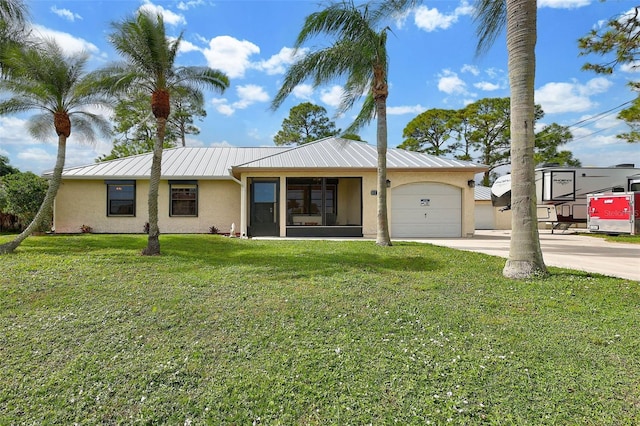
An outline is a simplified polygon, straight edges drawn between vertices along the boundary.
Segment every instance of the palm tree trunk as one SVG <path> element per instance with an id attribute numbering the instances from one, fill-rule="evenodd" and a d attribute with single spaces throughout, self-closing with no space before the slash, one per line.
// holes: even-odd
<path id="1" fill-rule="evenodd" d="M 53 204 L 59 188 L 61 181 L 62 172 L 64 167 L 66 154 L 66 142 L 67 138 L 64 134 L 58 135 L 58 147 L 57 158 L 52 177 L 49 184 L 45 197 L 35 217 L 23 232 L 22 232 L 13 240 L 0 246 L 0 254 L 12 253 L 21 243 L 35 231 L 40 228 L 45 221 L 50 220 L 52 216 Z"/>
<path id="2" fill-rule="evenodd" d="M 536 213 L 534 147 L 534 120 L 535 114 L 534 91 L 537 0 L 507 0 L 507 43 L 509 63 L 509 76 L 511 91 L 511 146 L 512 174 L 511 183 L 512 231 L 509 256 L 503 270 L 503 275 L 509 278 L 524 279 L 547 274 L 540 247 Z"/>
<path id="3" fill-rule="evenodd" d="M 158 216 L 158 198 L 159 186 L 161 175 L 161 167 L 164 137 L 167 119 L 158 116 L 157 121 L 157 134 L 155 139 L 150 177 L 148 199 L 148 221 L 149 225 L 148 244 L 146 248 L 142 251 L 142 255 L 160 255 L 160 250 Z"/>
<path id="4" fill-rule="evenodd" d="M 392 246 L 388 225 L 387 198 L 387 169 L 386 165 L 387 151 L 387 131 L 386 108 L 386 99 L 382 97 L 378 97 L 375 101 L 377 118 L 377 231 L 376 244 L 382 246 Z"/>

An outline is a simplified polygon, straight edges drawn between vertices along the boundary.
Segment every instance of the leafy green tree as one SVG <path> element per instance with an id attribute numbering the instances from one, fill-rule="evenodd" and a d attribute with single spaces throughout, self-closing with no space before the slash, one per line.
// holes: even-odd
<path id="1" fill-rule="evenodd" d="M 359 141 L 363 141 L 360 135 L 353 133 L 345 133 L 339 136 L 341 137 L 341 138 L 350 140 Z"/>
<path id="2" fill-rule="evenodd" d="M 182 147 L 186 147 L 186 135 L 190 134 L 195 135 L 200 134 L 200 129 L 194 123 L 194 117 L 204 118 L 207 114 L 204 108 L 204 97 L 201 91 L 195 91 L 181 90 L 178 87 L 171 99 L 172 103 L 172 111 L 169 117 L 168 126 L 173 128 L 179 139 L 181 141 Z"/>
<path id="3" fill-rule="evenodd" d="M 164 21 L 161 15 L 154 16 L 140 12 L 137 16 L 112 24 L 113 30 L 109 37 L 109 41 L 124 58 L 124 62 L 111 65 L 97 73 L 101 78 L 101 88 L 114 95 L 140 91 L 144 91 L 151 95 L 151 111 L 156 120 L 156 135 L 154 144 L 148 196 L 149 226 L 147 247 L 142 251 L 144 255 L 160 255 L 158 219 L 158 192 L 161 173 L 162 154 L 167 124 L 171 110 L 171 93 L 180 90 L 195 92 L 207 87 L 221 94 L 229 85 L 229 79 L 223 72 L 206 67 L 198 66 L 177 67 L 175 63 L 179 47 L 183 37 L 183 32 L 175 39 L 166 37 Z"/>
<path id="4" fill-rule="evenodd" d="M 48 187 L 48 181 L 30 172 L 19 173 L 21 172 L 4 176 L 0 181 L 1 193 L 0 198 L 4 198 L 4 206 L 2 210 L 17 217 L 23 227 L 27 226 L 35 217 L 45 197 Z M 43 220 L 43 227 L 50 228 L 50 220 Z"/>
<path id="5" fill-rule="evenodd" d="M 510 118 L 511 152 L 511 188 L 512 226 L 509 255 L 502 274 L 508 278 L 525 279 L 547 275 L 540 247 L 536 207 L 534 147 L 535 143 L 534 127 L 536 112 L 534 97 L 535 67 L 535 47 L 537 35 L 537 0 L 477 0 L 474 14 L 478 27 L 478 52 L 484 51 L 491 45 L 506 26 L 509 78 L 511 93 Z"/>
<path id="6" fill-rule="evenodd" d="M 582 68 L 586 70 L 591 70 L 601 74 L 612 74 L 617 65 L 629 65 L 636 66 L 640 58 L 640 6 L 635 6 L 630 11 L 610 19 L 601 30 L 594 29 L 578 41 L 582 56 L 592 53 L 604 56 L 612 56 L 611 60 L 601 63 L 586 63 Z M 628 132 L 617 135 L 617 137 L 631 143 L 640 142 L 640 96 L 638 96 L 629 107 L 620 111 L 618 118 L 624 120 L 632 130 Z M 637 93 L 640 89 L 640 82 L 632 81 L 628 83 L 631 89 Z"/>
<path id="7" fill-rule="evenodd" d="M 51 217 L 53 203 L 59 187 L 65 161 L 67 140 L 70 136 L 72 129 L 78 134 L 80 140 L 91 142 L 96 139 L 96 130 L 105 135 L 110 133 L 109 124 L 104 117 L 87 111 L 87 107 L 101 107 L 109 105 L 108 100 L 95 91 L 91 90 L 92 78 L 85 71 L 89 55 L 83 53 L 67 56 L 54 41 L 44 41 L 35 46 L 23 48 L 14 48 L 6 55 L 4 64 L 9 70 L 7 79 L 0 80 L 0 89 L 12 94 L 11 98 L 0 102 L 0 114 L 20 113 L 35 110 L 39 112 L 28 120 L 28 131 L 34 138 L 47 140 L 55 133 L 58 137 L 57 158 L 46 195 L 39 210 L 30 224 L 14 240 L 0 246 L 0 254 L 14 251 L 33 231 L 40 227 L 41 223 Z"/>
<path id="8" fill-rule="evenodd" d="M 431 155 L 440 156 L 451 154 L 456 149 L 455 138 L 455 134 L 459 125 L 459 115 L 457 111 L 441 109 L 431 109 L 420 114 L 409 122 L 402 132 L 405 139 L 398 147 L 404 149 L 419 152 L 423 152 Z"/>
<path id="9" fill-rule="evenodd" d="M 297 51 L 306 42 L 315 37 L 321 37 L 325 40 L 333 40 L 332 44 L 327 47 L 312 48 L 311 52 L 294 63 L 287 71 L 281 88 L 272 102 L 272 108 L 277 109 L 294 88 L 304 81 L 311 80 L 315 88 L 341 77 L 346 78 L 343 99 L 337 111 L 346 112 L 366 93 L 363 105 L 354 121 L 345 132 L 352 132 L 377 119 L 377 230 L 376 244 L 384 246 L 391 246 L 388 226 L 386 172 L 387 134 L 386 105 L 388 94 L 388 57 L 386 44 L 389 27 L 382 25 L 382 21 L 389 18 L 393 12 L 400 11 L 412 6 L 416 2 L 399 0 L 376 3 L 370 3 L 357 5 L 351 1 L 344 1 L 331 4 L 323 10 L 307 16 L 294 45 Z"/>
<path id="10" fill-rule="evenodd" d="M 0 155 L 0 177 L 3 176 L 19 172 L 19 170 L 10 165 L 8 157 L 4 156 L 5 155 Z"/>
<path id="11" fill-rule="evenodd" d="M 535 135 L 535 143 L 534 160 L 536 164 L 552 163 L 556 163 L 561 166 L 566 166 L 579 167 L 582 163 L 577 159 L 573 158 L 573 152 L 565 150 L 560 151 L 559 147 L 572 140 L 573 136 L 568 127 L 562 126 L 556 123 L 551 123 Z"/>
<path id="12" fill-rule="evenodd" d="M 113 147 L 110 153 L 103 155 L 96 159 L 96 162 L 106 161 L 146 153 L 153 151 L 155 140 L 155 119 L 149 110 L 150 94 L 139 92 L 123 96 L 117 103 L 114 109 L 113 120 L 115 124 L 113 129 L 117 136 L 113 142 Z M 176 135 L 175 128 L 168 123 L 163 148 L 172 148 L 176 146 Z"/>
<path id="13" fill-rule="evenodd" d="M 470 130 L 466 135 L 467 139 L 474 150 L 479 153 L 477 160 L 488 166 L 489 170 L 484 173 L 483 185 L 490 186 L 491 172 L 498 167 L 510 164 L 510 148 L 511 144 L 510 135 L 510 98 L 485 98 L 468 105 L 462 112 Z"/>
<path id="14" fill-rule="evenodd" d="M 283 120 L 282 129 L 278 131 L 274 138 L 274 143 L 279 146 L 284 145 L 300 145 L 320 139 L 338 134 L 340 130 L 336 130 L 335 125 L 327 116 L 327 112 L 324 107 L 313 104 L 309 102 L 305 102 L 291 108 L 289 116 Z"/>

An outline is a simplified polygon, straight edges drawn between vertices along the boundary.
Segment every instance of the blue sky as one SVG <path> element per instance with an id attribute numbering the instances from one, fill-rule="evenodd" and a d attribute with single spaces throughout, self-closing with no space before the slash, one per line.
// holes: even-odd
<path id="1" fill-rule="evenodd" d="M 132 15 L 141 8 L 163 14 L 169 35 L 185 32 L 178 65 L 206 65 L 224 71 L 230 78 L 232 86 L 223 94 L 206 93 L 207 118 L 198 123 L 202 133 L 187 139 L 187 146 L 269 146 L 292 106 L 308 101 L 324 106 L 332 118 L 340 98 L 340 82 L 314 89 L 308 85 L 301 85 L 276 112 L 269 111 L 270 102 L 278 90 L 284 73 L 291 60 L 292 45 L 305 17 L 320 8 L 320 0 L 227 0 L 155 1 L 39 0 L 28 1 L 34 33 L 55 38 L 69 52 L 85 49 L 91 54 L 91 68 L 97 68 L 119 58 L 107 41 L 111 23 Z M 575 140 L 566 145 L 585 166 L 604 166 L 630 162 L 640 166 L 640 147 L 616 139 L 615 134 L 627 131 L 627 126 L 615 118 L 619 107 L 635 97 L 625 83 L 640 79 L 640 75 L 625 67 L 607 77 L 580 70 L 585 61 L 601 59 L 578 56 L 577 39 L 607 19 L 630 10 L 636 4 L 630 1 L 568 0 L 539 0 L 536 90 L 536 100 L 546 113 L 539 126 L 554 122 L 571 127 Z M 389 21 L 392 32 L 387 42 L 390 58 L 388 111 L 389 147 L 402 143 L 402 129 L 420 112 L 433 108 L 459 109 L 480 98 L 509 96 L 505 39 L 499 38 L 489 52 L 477 58 L 475 54 L 475 28 L 471 18 L 473 2 L 454 0 L 427 0 L 401 20 Z M 0 121 L 0 154 L 8 156 L 13 166 L 38 173 L 52 168 L 55 162 L 56 144 L 55 134 L 49 141 L 37 141 L 29 138 L 24 125 L 25 116 L 1 116 Z M 111 151 L 110 139 L 87 145 L 72 134 L 67 147 L 67 166 L 92 163 L 97 156 Z M 364 140 L 375 144 L 375 122 L 358 132 Z M 338 128 L 346 128 L 357 113 L 355 109 L 335 119 Z"/>

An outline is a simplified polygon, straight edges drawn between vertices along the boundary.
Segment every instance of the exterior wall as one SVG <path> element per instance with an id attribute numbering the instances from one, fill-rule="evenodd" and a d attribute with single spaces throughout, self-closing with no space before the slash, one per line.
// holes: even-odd
<path id="1" fill-rule="evenodd" d="M 247 172 L 242 174 L 242 184 L 247 188 L 247 178 L 274 178 L 280 180 L 279 208 L 280 226 L 280 236 L 286 235 L 286 209 L 286 177 L 362 177 L 362 212 L 363 218 L 362 222 L 363 234 L 364 238 L 375 238 L 377 231 L 377 197 L 371 193 L 377 189 L 377 176 L 375 171 L 366 172 L 358 171 L 350 172 L 346 170 L 337 172 L 316 170 L 305 171 L 279 172 L 274 170 L 273 172 Z M 467 182 L 475 177 L 473 171 L 468 172 L 408 171 L 388 171 L 387 178 L 391 181 L 391 185 L 387 200 L 389 220 L 391 223 L 391 205 L 393 193 L 393 188 L 405 184 L 423 182 L 432 182 L 448 184 L 462 189 L 462 215 L 461 222 L 462 236 L 471 237 L 474 233 L 475 228 L 474 205 L 474 190 L 468 186 Z M 247 207 L 241 232 L 246 234 L 248 211 Z M 245 204 L 249 205 L 249 193 L 247 189 Z"/>
<path id="2" fill-rule="evenodd" d="M 54 228 L 56 233 L 79 233 L 81 225 L 91 226 L 93 233 L 142 233 L 148 218 L 148 180 L 136 180 L 136 217 L 121 217 L 107 216 L 107 194 L 104 180 L 63 180 L 55 200 L 54 215 Z M 169 184 L 167 180 L 161 180 L 159 190 L 159 226 L 161 233 L 208 233 L 211 226 L 215 226 L 222 232 L 229 232 L 232 223 L 235 223 L 238 232 L 240 224 L 240 187 L 236 182 L 229 180 L 198 180 L 198 217 L 169 217 Z"/>
<path id="3" fill-rule="evenodd" d="M 160 181 L 159 198 L 159 225 L 161 233 L 208 233 L 211 226 L 215 226 L 222 232 L 229 232 L 231 224 L 235 222 L 236 232 L 247 233 L 249 196 L 247 178 L 275 178 L 280 180 L 279 208 L 280 236 L 286 236 L 286 177 L 357 177 L 362 179 L 362 227 L 364 237 L 375 238 L 377 230 L 377 196 L 371 194 L 376 188 L 376 171 L 332 171 L 310 170 L 299 172 L 246 172 L 241 177 L 242 186 L 231 180 L 198 180 L 198 217 L 169 217 L 169 185 L 167 180 Z M 79 233 L 81 225 L 90 226 L 95 233 L 142 233 L 148 218 L 147 200 L 148 180 L 136 181 L 136 217 L 109 217 L 106 213 L 107 196 L 105 182 L 101 180 L 63 180 L 55 201 L 54 214 L 54 228 L 57 233 Z M 408 183 L 431 182 L 448 184 L 462 189 L 462 215 L 461 222 L 462 236 L 469 237 L 474 234 L 474 190 L 467 185 L 467 181 L 474 178 L 474 172 L 452 172 L 424 171 L 407 172 L 389 171 L 387 177 L 391 182 L 388 198 L 389 219 L 391 223 L 391 207 L 394 188 Z M 351 200 L 354 204 L 353 211 L 359 211 L 358 200 Z M 496 218 L 496 228 L 500 218 L 506 213 L 497 213 Z M 510 214 L 508 222 L 510 227 Z"/>
<path id="4" fill-rule="evenodd" d="M 498 230 L 510 230 L 511 228 L 512 210 L 500 211 L 501 207 L 494 207 L 495 229 Z M 541 225 L 539 222 L 539 226 Z"/>
<path id="5" fill-rule="evenodd" d="M 391 223 L 391 212 L 390 208 L 393 195 L 393 188 L 410 183 L 429 182 L 448 184 L 462 189 L 462 201 L 461 234 L 464 238 L 473 236 L 475 229 L 475 210 L 474 189 L 468 186 L 468 181 L 474 179 L 474 172 L 437 172 L 439 171 L 399 172 L 392 171 L 387 173 L 387 179 L 391 181 L 391 190 L 388 195 L 389 220 Z M 373 236 L 376 234 L 375 211 L 375 197 L 370 197 L 374 199 L 374 213 L 373 217 L 374 221 Z M 370 190 L 367 187 L 364 191 L 366 197 Z M 375 173 L 374 175 L 374 190 L 375 188 Z"/>

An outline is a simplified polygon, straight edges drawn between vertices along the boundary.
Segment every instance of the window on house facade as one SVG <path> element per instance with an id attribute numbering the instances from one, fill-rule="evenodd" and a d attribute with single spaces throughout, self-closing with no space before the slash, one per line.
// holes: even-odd
<path id="1" fill-rule="evenodd" d="M 198 216 L 198 186 L 196 181 L 170 181 L 170 216 Z"/>
<path id="2" fill-rule="evenodd" d="M 336 210 L 337 179 L 321 178 L 287 178 L 287 201 L 288 219 L 289 225 L 319 225 L 330 226 L 335 224 Z"/>
<path id="3" fill-rule="evenodd" d="M 107 191 L 107 216 L 135 216 L 136 186 L 134 181 L 106 181 Z"/>

